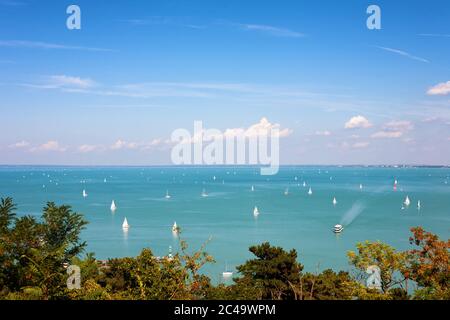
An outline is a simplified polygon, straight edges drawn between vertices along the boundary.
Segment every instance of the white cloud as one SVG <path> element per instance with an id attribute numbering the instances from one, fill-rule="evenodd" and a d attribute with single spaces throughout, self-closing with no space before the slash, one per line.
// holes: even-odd
<path id="1" fill-rule="evenodd" d="M 377 48 L 390 52 L 415 60 L 426 63 L 427 63 L 431 62 L 423 58 L 415 56 L 407 52 L 397 49 L 387 47 L 377 46 Z"/>
<path id="2" fill-rule="evenodd" d="M 368 142 L 356 142 L 358 143 L 354 143 L 352 146 L 352 148 L 356 148 L 357 149 L 361 148 L 365 148 L 369 146 L 370 143 Z"/>
<path id="3" fill-rule="evenodd" d="M 29 146 L 30 144 L 29 142 L 22 140 L 22 141 L 15 143 L 9 146 L 9 148 L 24 148 Z"/>
<path id="4" fill-rule="evenodd" d="M 102 148 L 101 146 L 85 144 L 78 147 L 78 151 L 82 153 L 87 153 L 92 152 L 98 150 Z"/>
<path id="5" fill-rule="evenodd" d="M 61 87 L 74 87 L 83 88 L 83 89 L 92 87 L 96 84 L 95 83 L 94 81 L 88 78 L 84 78 L 62 75 L 54 75 L 49 77 L 52 83 L 56 86 Z"/>
<path id="6" fill-rule="evenodd" d="M 384 125 L 384 128 L 389 130 L 396 131 L 400 131 L 404 132 L 405 131 L 409 131 L 413 129 L 414 127 L 414 125 L 409 121 L 390 121 Z"/>
<path id="7" fill-rule="evenodd" d="M 402 120 L 400 121 L 391 121 L 383 125 L 382 130 L 375 133 L 370 136 L 373 138 L 399 138 L 403 136 L 406 132 L 411 131 L 414 127 L 413 123 L 409 121 Z"/>
<path id="8" fill-rule="evenodd" d="M 399 138 L 403 136 L 403 132 L 399 131 L 380 131 L 371 135 L 372 138 Z"/>
<path id="9" fill-rule="evenodd" d="M 320 136 L 330 136 L 331 134 L 331 132 L 327 130 L 323 131 L 317 131 L 316 130 L 315 135 Z"/>
<path id="10" fill-rule="evenodd" d="M 252 125 L 247 128 L 227 128 L 223 133 L 219 133 L 215 135 L 209 135 L 208 138 L 211 139 L 241 138 L 251 138 L 268 137 L 269 135 L 274 137 L 283 138 L 291 135 L 293 131 L 291 129 L 287 128 L 282 129 L 279 123 L 272 123 L 264 116 L 259 122 Z M 198 142 L 205 139 L 206 130 L 204 128 L 202 131 L 197 133 L 189 139 L 185 139 L 182 143 L 193 143 Z"/>
<path id="11" fill-rule="evenodd" d="M 430 88 L 427 92 L 428 95 L 446 95 L 450 94 L 450 81 L 445 82 L 441 83 L 440 83 Z"/>
<path id="12" fill-rule="evenodd" d="M 135 142 L 129 142 L 119 139 L 110 147 L 112 150 L 129 149 L 137 149 L 140 145 L 139 143 Z"/>
<path id="13" fill-rule="evenodd" d="M 368 128 L 372 126 L 372 125 L 369 121 L 369 120 L 364 117 L 360 115 L 352 117 L 350 120 L 349 120 L 346 122 L 344 127 L 347 129 L 362 128 Z"/>
<path id="14" fill-rule="evenodd" d="M 34 152 L 47 151 L 59 152 L 63 152 L 67 150 L 67 148 L 65 147 L 60 146 L 59 142 L 54 140 L 52 140 L 36 147 L 31 148 L 30 151 Z"/>

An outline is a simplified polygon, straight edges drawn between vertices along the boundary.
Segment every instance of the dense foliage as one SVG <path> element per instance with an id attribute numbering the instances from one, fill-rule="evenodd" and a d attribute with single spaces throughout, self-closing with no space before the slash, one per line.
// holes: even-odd
<path id="1" fill-rule="evenodd" d="M 349 263 L 354 267 L 354 272 L 336 272 L 330 269 L 315 273 L 303 272 L 303 265 L 298 262 L 296 250 L 286 251 L 282 248 L 271 246 L 268 242 L 249 248 L 254 257 L 237 267 L 238 275 L 231 285 L 219 284 L 214 286 L 208 277 L 199 272 L 205 264 L 214 262 L 213 258 L 205 252 L 205 245 L 191 254 L 185 241 L 180 240 L 180 253 L 160 258 L 154 256 L 150 249 L 145 249 L 136 257 L 109 259 L 106 264 L 99 263 L 91 252 L 80 258 L 87 244 L 81 241 L 79 235 L 87 223 L 80 214 L 73 212 L 69 206 L 58 206 L 53 203 L 47 203 L 40 220 L 30 216 L 16 217 L 16 207 L 11 198 L 1 199 L 0 208 L 0 299 L 83 299 L 87 300 L 128 299 L 230 299 L 234 300 L 245 299 L 255 300 L 266 299 L 322 300 L 373 299 L 450 299 L 450 262 L 449 258 L 450 240 L 445 241 L 419 227 L 411 229 L 412 235 L 409 240 L 413 248 L 408 251 L 400 252 L 381 242 L 370 242 L 358 243 L 355 251 L 348 252 Z M 67 285 L 69 275 L 66 268 L 70 265 L 80 266 L 81 278 L 81 288 L 70 290 Z M 370 288 L 366 287 L 367 269 L 375 264 L 380 270 L 380 288 Z"/>

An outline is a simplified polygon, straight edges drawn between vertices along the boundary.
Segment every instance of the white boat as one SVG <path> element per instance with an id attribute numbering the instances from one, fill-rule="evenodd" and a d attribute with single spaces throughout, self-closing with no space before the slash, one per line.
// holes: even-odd
<path id="1" fill-rule="evenodd" d="M 228 278 L 232 277 L 233 273 L 234 272 L 228 271 L 228 266 L 226 262 L 226 264 L 225 270 L 222 274 L 223 278 Z"/>
<path id="2" fill-rule="evenodd" d="M 306 187 L 306 182 L 304 181 L 303 183 L 303 187 Z"/>
<path id="3" fill-rule="evenodd" d="M 213 176 L 213 180 L 215 181 L 216 180 L 216 176 Z"/>
<path id="4" fill-rule="evenodd" d="M 208 194 L 207 194 L 205 189 L 204 188 L 201 194 L 202 197 L 208 197 Z"/>
<path id="5" fill-rule="evenodd" d="M 417 207 L 419 211 L 421 208 L 421 202 L 420 199 L 417 203 Z"/>
<path id="6" fill-rule="evenodd" d="M 361 190 L 363 189 L 363 185 L 361 183 L 359 186 L 360 191 Z"/>
<path id="7" fill-rule="evenodd" d="M 125 217 L 123 222 L 122 227 L 124 230 L 128 230 L 130 226 L 129 225 L 126 217 Z"/>
<path id="8" fill-rule="evenodd" d="M 113 211 L 114 212 L 117 208 L 114 200 L 113 199 L 110 207 L 111 211 Z"/>
<path id="9" fill-rule="evenodd" d="M 178 227 L 176 222 L 175 221 L 172 227 L 172 232 L 174 233 L 178 233 L 180 229 L 178 228 L 180 227 Z"/>
<path id="10" fill-rule="evenodd" d="M 251 189 L 252 193 L 254 190 L 254 186 L 252 184 Z"/>
<path id="11" fill-rule="evenodd" d="M 171 197 L 167 189 L 165 197 L 166 199 L 170 199 Z"/>
<path id="12" fill-rule="evenodd" d="M 308 193 L 308 195 L 312 195 L 312 190 L 310 186 Z"/>
<path id="13" fill-rule="evenodd" d="M 407 195 L 404 201 L 404 205 L 406 206 L 409 206 L 411 202 L 410 201 L 409 197 Z"/>
<path id="14" fill-rule="evenodd" d="M 338 224 L 334 226 L 333 231 L 335 233 L 341 233 L 343 230 L 344 229 L 342 225 Z"/>
<path id="15" fill-rule="evenodd" d="M 254 216 L 256 217 L 260 214 L 258 209 L 255 205 L 253 212 Z"/>
<path id="16" fill-rule="evenodd" d="M 286 196 L 289 195 L 289 188 L 286 188 L 284 192 L 285 197 Z"/>
<path id="17" fill-rule="evenodd" d="M 103 181 L 104 181 L 105 184 L 107 181 L 107 179 L 105 177 Z"/>
<path id="18" fill-rule="evenodd" d="M 334 197 L 332 202 L 334 206 L 335 205 L 337 204 L 337 202 L 336 197 Z"/>
<path id="19" fill-rule="evenodd" d="M 82 193 L 82 194 L 85 199 L 88 195 L 84 189 Z"/>

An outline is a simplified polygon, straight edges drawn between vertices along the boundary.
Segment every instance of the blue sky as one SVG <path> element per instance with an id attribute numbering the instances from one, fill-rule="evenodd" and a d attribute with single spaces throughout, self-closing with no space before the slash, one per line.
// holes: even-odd
<path id="1" fill-rule="evenodd" d="M 290 132 L 281 141 L 281 161 L 285 164 L 450 164 L 450 2 L 443 0 L 419 1 L 231 1 L 62 1 L 0 0 L 0 164 L 170 164 L 170 134 L 177 128 L 193 129 L 193 120 L 202 120 L 205 127 L 221 129 L 248 128 L 264 119 Z M 82 30 L 68 30 L 66 9 L 72 3 L 81 7 Z M 370 30 L 366 28 L 367 6 L 375 4 L 381 8 L 381 30 Z"/>

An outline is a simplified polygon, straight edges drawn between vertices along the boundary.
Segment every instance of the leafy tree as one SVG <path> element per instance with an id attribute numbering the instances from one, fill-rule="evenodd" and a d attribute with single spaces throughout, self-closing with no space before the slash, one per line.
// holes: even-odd
<path id="1" fill-rule="evenodd" d="M 44 209 L 42 223 L 31 216 L 16 217 L 14 212 L 16 207 L 10 198 L 1 199 L 0 210 L 0 217 L 2 231 L 0 241 L 0 267 L 2 294 L 8 297 L 12 292 L 16 296 L 22 294 L 24 298 L 39 297 L 43 299 L 62 298 L 66 293 L 66 275 L 64 265 L 75 256 L 83 251 L 85 244 L 79 242 L 79 234 L 86 224 L 86 222 L 79 213 L 75 213 L 67 206 L 59 207 L 50 202 Z"/>
<path id="2" fill-rule="evenodd" d="M 257 246 L 253 246 L 249 249 L 257 258 L 249 260 L 244 264 L 237 267 L 237 269 L 244 278 L 236 280 L 238 284 L 246 283 L 260 292 L 259 299 L 295 299 L 295 293 L 292 287 L 298 285 L 300 281 L 300 273 L 304 267 L 296 261 L 297 257 L 297 253 L 294 249 L 288 252 L 284 251 L 281 247 L 273 247 L 267 242 Z"/>
<path id="3" fill-rule="evenodd" d="M 378 241 L 374 242 L 365 241 L 364 243 L 358 243 L 356 246 L 358 252 L 350 251 L 347 254 L 352 265 L 354 265 L 359 272 L 357 278 L 362 279 L 366 277 L 366 271 L 369 266 L 377 266 L 380 270 L 381 289 L 383 293 L 387 293 L 392 288 L 399 285 L 406 285 L 406 280 L 402 275 L 402 271 L 405 269 L 406 257 L 405 253 L 396 251 L 393 247 Z"/>
<path id="4" fill-rule="evenodd" d="M 404 272 L 406 277 L 410 278 L 416 282 L 420 288 L 415 295 L 419 299 L 450 299 L 450 240 L 445 241 L 440 239 L 437 235 L 427 232 L 422 227 L 416 227 L 411 229 L 412 235 L 409 240 L 411 244 L 419 248 L 408 251 L 408 267 Z"/>
<path id="5" fill-rule="evenodd" d="M 300 285 L 297 288 L 299 299 L 303 300 L 343 300 L 352 299 L 354 296 L 355 290 L 358 286 L 354 279 L 352 279 L 348 272 L 341 271 L 337 273 L 330 269 L 328 269 L 317 275 L 311 273 L 307 273 L 302 276 Z"/>

